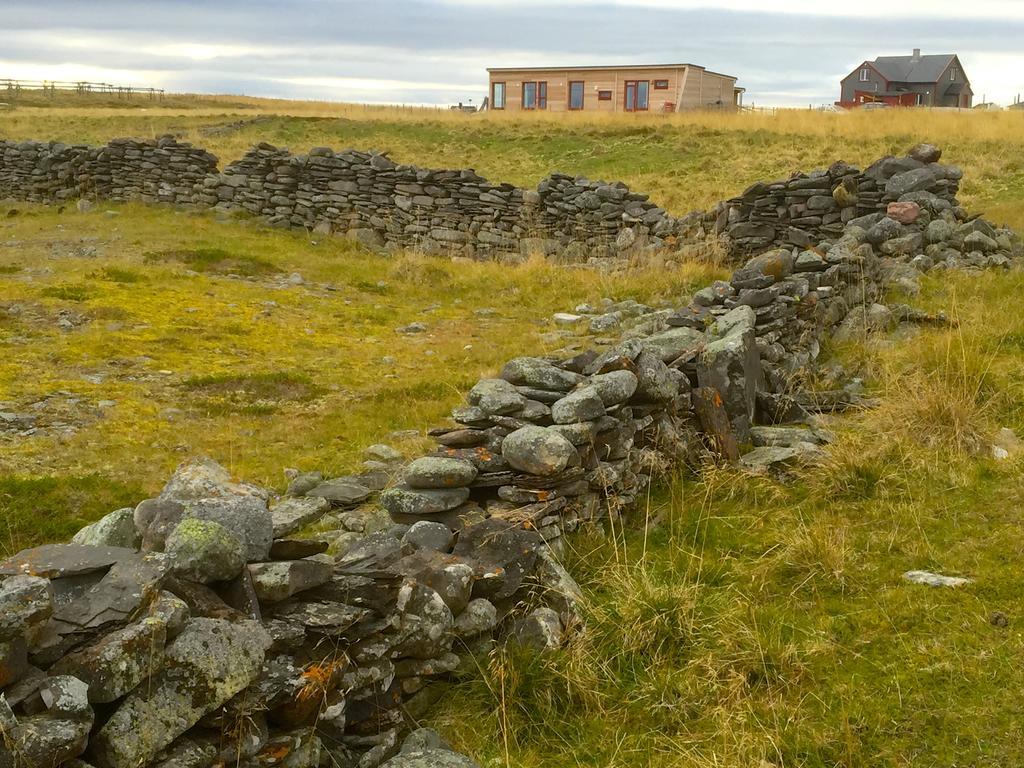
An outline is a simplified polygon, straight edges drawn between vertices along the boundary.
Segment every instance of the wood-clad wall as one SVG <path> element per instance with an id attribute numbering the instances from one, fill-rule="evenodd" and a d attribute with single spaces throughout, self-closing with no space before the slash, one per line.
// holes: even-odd
<path id="1" fill-rule="evenodd" d="M 625 112 L 625 82 L 636 80 L 649 82 L 648 113 L 656 113 L 705 107 L 720 98 L 726 106 L 732 104 L 735 78 L 710 73 L 704 70 L 682 66 L 636 70 L 611 68 L 578 70 L 566 69 L 536 70 L 509 70 L 490 73 L 489 97 L 493 97 L 493 85 L 497 82 L 505 82 L 505 111 L 522 111 L 523 82 L 547 82 L 547 111 L 562 112 L 569 110 L 569 82 L 581 80 L 584 84 L 584 112 Z M 612 100 L 599 101 L 599 91 L 612 91 Z M 668 89 L 655 89 L 654 84 L 658 80 L 667 80 Z"/>

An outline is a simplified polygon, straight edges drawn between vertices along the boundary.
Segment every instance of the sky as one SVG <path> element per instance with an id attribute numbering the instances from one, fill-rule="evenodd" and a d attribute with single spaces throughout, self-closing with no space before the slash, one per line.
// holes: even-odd
<path id="1" fill-rule="evenodd" d="M 865 60 L 881 55 L 909 55 L 914 47 L 925 53 L 958 53 L 976 97 L 1009 105 L 1024 89 L 1024 0 L 543 0 L 34 0 L 3 0 L 3 33 L 0 37 L 0 79 L 91 81 L 162 88 L 176 92 L 224 93 L 370 103 L 437 104 L 478 103 L 486 93 L 486 67 L 689 62 L 735 76 L 747 91 L 745 103 L 766 106 L 804 106 L 831 103 L 839 97 L 839 80 Z"/>

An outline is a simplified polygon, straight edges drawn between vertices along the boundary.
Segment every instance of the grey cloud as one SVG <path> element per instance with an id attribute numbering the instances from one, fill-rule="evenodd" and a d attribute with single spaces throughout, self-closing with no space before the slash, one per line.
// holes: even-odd
<path id="1" fill-rule="evenodd" d="M 112 68 L 158 70 L 165 81 L 190 90 L 245 90 L 252 94 L 340 97 L 326 89 L 281 85 L 279 78 L 338 77 L 466 84 L 465 93 L 401 87 L 381 96 L 392 101 L 424 102 L 463 99 L 483 91 L 486 77 L 482 66 L 632 61 L 690 61 L 737 75 L 755 100 L 786 101 L 781 94 L 806 93 L 808 101 L 829 102 L 837 96 L 837 79 L 866 57 L 918 47 L 933 51 L 983 51 L 1021 54 L 1014 42 L 1024 37 L 1024 23 L 965 19 L 914 19 L 912 28 L 895 20 L 854 19 L 698 10 L 627 8 L 596 3 L 592 6 L 458 6 L 420 0 L 390 0 L 373 3 L 349 0 L 246 0 L 196 1 L 46 0 L 47 14 L 39 13 L 39 3 L 7 0 L 5 10 L 5 46 L 0 59 L 41 63 L 63 60 Z M 265 47 L 263 52 L 211 62 L 150 53 L 154 46 L 178 42 Z M 115 51 L 65 50 L 58 44 L 63 34 L 116 40 Z M 346 53 L 345 46 L 375 46 L 377 50 Z M 53 43 L 39 45 L 37 33 L 44 33 Z M 32 44 L 24 42 L 24 34 L 35 32 Z"/>

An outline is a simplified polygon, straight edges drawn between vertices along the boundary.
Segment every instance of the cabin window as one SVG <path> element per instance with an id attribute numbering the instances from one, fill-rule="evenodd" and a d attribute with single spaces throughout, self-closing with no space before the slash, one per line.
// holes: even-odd
<path id="1" fill-rule="evenodd" d="M 498 110 L 505 109 L 505 82 L 495 82 L 492 87 L 492 108 Z"/>
<path id="2" fill-rule="evenodd" d="M 958 74 L 958 70 L 955 66 L 954 68 L 951 68 L 950 73 L 950 78 L 949 76 L 950 81 L 954 81 L 957 79 L 959 72 Z"/>
<path id="3" fill-rule="evenodd" d="M 862 68 L 860 72 L 860 82 L 867 82 L 869 79 L 869 68 Z"/>
<path id="4" fill-rule="evenodd" d="M 667 90 L 669 87 L 669 81 L 666 79 L 659 80 L 654 80 L 653 86 L 655 90 Z"/>
<path id="5" fill-rule="evenodd" d="M 649 81 L 625 81 L 625 91 L 624 106 L 626 111 L 647 111 L 649 102 Z"/>
<path id="6" fill-rule="evenodd" d="M 521 105 L 522 109 L 536 109 L 537 86 L 537 82 L 524 82 L 522 85 L 522 94 Z"/>
<path id="7" fill-rule="evenodd" d="M 612 101 L 612 90 L 599 90 L 597 95 L 598 101 Z"/>
<path id="8" fill-rule="evenodd" d="M 538 94 L 537 101 L 538 109 L 546 109 L 547 105 L 547 81 L 542 81 L 538 83 Z"/>
<path id="9" fill-rule="evenodd" d="M 569 110 L 582 110 L 584 107 L 584 81 L 569 81 Z"/>

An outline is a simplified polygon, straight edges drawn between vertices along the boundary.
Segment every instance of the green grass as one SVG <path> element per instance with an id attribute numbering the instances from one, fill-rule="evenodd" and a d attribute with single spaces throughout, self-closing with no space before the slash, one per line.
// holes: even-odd
<path id="1" fill-rule="evenodd" d="M 146 495 L 138 484 L 119 482 L 97 474 L 80 476 L 43 476 L 27 478 L 9 475 L 0 478 L 0 556 L 10 555 L 25 547 L 53 541 L 67 540 L 81 527 L 113 510 L 137 504 Z"/>
<path id="2" fill-rule="evenodd" d="M 622 536 L 576 538 L 565 560 L 585 590 L 585 629 L 562 650 L 545 657 L 497 653 L 450 690 L 432 721 L 488 766 L 770 766 L 843 767 L 1016 765 L 1024 761 L 1024 731 L 1017 694 L 1024 685 L 1024 638 L 1020 630 L 1024 574 L 1017 563 L 1024 543 L 1019 517 L 1024 495 L 1024 456 L 997 463 L 985 453 L 995 430 L 1006 425 L 1024 435 L 1024 382 L 1018 349 L 978 345 L 1024 331 L 1021 315 L 1005 311 L 1024 290 L 1024 272 L 930 279 L 922 303 L 960 318 L 959 330 L 925 330 L 912 345 L 875 344 L 842 357 L 849 366 L 860 367 L 884 402 L 880 410 L 835 420 L 839 437 L 827 465 L 788 485 L 714 469 L 699 478 L 680 477 L 656 493 Z M 975 582 L 961 590 L 935 589 L 902 582 L 901 573 L 914 568 L 967 576 Z M 645 533 L 642 519 L 658 515 L 665 523 Z"/>

